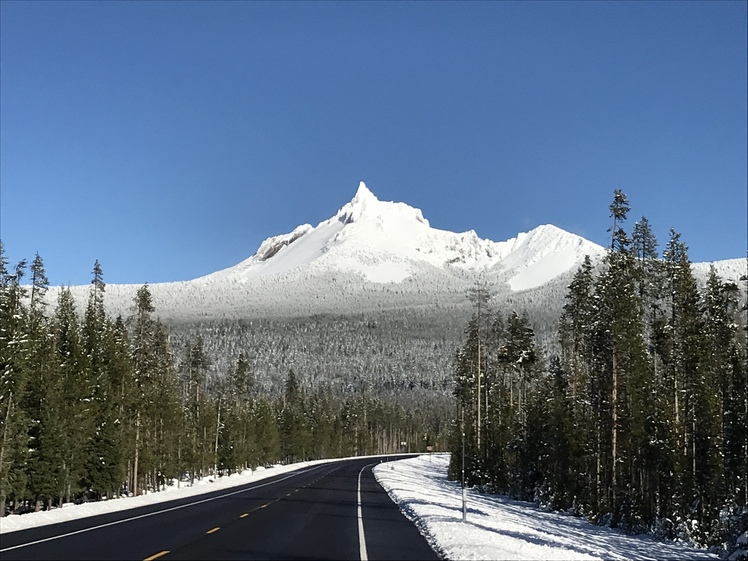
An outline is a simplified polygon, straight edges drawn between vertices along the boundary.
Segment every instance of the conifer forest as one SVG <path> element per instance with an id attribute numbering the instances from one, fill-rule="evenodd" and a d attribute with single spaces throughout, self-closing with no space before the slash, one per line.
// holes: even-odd
<path id="1" fill-rule="evenodd" d="M 424 329 L 409 356 L 390 353 L 384 345 L 376 352 L 396 359 L 404 373 L 413 370 L 409 383 L 383 371 L 377 382 L 341 379 L 339 372 L 286 369 L 280 383 L 270 384 L 254 359 L 245 324 L 231 343 L 217 343 L 223 325 L 208 333 L 193 327 L 175 331 L 160 320 L 147 284 L 138 289 L 129 314 L 110 317 L 106 311 L 106 287 L 101 265 L 95 261 L 85 309 L 79 309 L 68 288 L 59 289 L 55 303 L 46 298 L 49 285 L 41 256 L 11 266 L 0 245 L 0 503 L 3 515 L 162 489 L 167 485 L 283 462 L 382 453 L 426 451 L 427 447 L 451 452 L 450 478 L 491 492 L 531 501 L 630 532 L 647 532 L 664 539 L 685 539 L 703 546 L 731 543 L 748 528 L 748 439 L 747 274 L 738 282 L 721 278 L 713 269 L 703 283 L 694 275 L 685 242 L 674 228 L 660 255 L 652 228 L 645 217 L 626 230 L 630 207 L 625 193 L 616 190 L 610 208 L 610 246 L 601 262 L 586 259 L 557 300 L 560 318 L 538 324 L 536 312 L 510 308 L 481 283 L 465 295 L 473 314 L 459 332 L 460 345 Z M 449 358 L 427 377 L 417 358 L 447 348 Z M 337 333 L 334 320 L 315 323 L 315 332 Z M 373 322 L 348 320 L 350 329 L 375 329 Z M 372 358 L 357 369 L 378 368 Z"/>
<path id="2" fill-rule="evenodd" d="M 698 288 L 681 235 L 673 229 L 660 258 L 649 222 L 643 217 L 628 234 L 624 227 L 630 205 L 624 193 L 617 191 L 610 207 L 612 222 L 609 252 L 597 268 L 587 258 L 569 284 L 558 328 L 559 353 L 543 358 L 536 347 L 533 329 L 525 316 L 493 310 L 487 305 L 490 295 L 478 286 L 472 295 L 475 311 L 465 331 L 465 342 L 454 358 L 455 392 L 459 407 L 450 442 L 450 476 L 458 481 L 464 474 L 467 485 L 481 485 L 491 491 L 536 502 L 630 532 L 653 534 L 661 538 L 689 540 L 703 546 L 731 543 L 748 527 L 748 392 L 745 287 L 721 279 L 712 270 L 703 288 Z"/>

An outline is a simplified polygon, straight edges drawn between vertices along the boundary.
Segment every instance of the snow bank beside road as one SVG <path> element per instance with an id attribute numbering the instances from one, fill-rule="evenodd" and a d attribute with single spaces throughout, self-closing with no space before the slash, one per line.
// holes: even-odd
<path id="1" fill-rule="evenodd" d="M 129 509 L 206 493 L 223 489 L 227 489 L 320 463 L 319 460 L 282 466 L 278 465 L 268 469 L 247 470 L 224 477 L 214 478 L 207 477 L 196 481 L 194 486 L 184 482 L 178 487 L 174 484 L 162 491 L 149 493 L 135 497 L 126 497 L 80 504 L 68 503 L 62 508 L 19 515 L 11 515 L 0 518 L 0 534 L 55 523 Z"/>
<path id="2" fill-rule="evenodd" d="M 509 500 L 501 496 L 482 494 L 470 489 L 467 493 L 467 523 L 462 523 L 462 505 L 460 485 L 446 478 L 449 454 L 429 455 L 376 466 L 373 471 L 377 479 L 409 519 L 413 521 L 435 550 L 448 559 L 461 560 L 628 560 L 642 561 L 659 559 L 678 560 L 717 560 L 717 556 L 704 551 L 670 543 L 662 543 L 645 536 L 630 536 L 609 528 L 592 525 L 583 519 L 559 513 L 547 512 L 529 503 Z"/>

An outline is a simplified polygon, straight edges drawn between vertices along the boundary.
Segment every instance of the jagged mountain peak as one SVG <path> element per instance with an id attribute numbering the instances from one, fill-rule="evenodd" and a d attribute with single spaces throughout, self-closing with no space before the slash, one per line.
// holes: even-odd
<path id="1" fill-rule="evenodd" d="M 386 223 L 390 224 L 412 220 L 428 226 L 428 221 L 424 219 L 421 211 L 404 203 L 380 201 L 362 180 L 353 199 L 341 208 L 334 218 L 346 225 L 366 220 L 377 223 L 381 229 Z"/>
<path id="2" fill-rule="evenodd" d="M 378 200 L 376 196 L 372 192 L 366 185 L 364 181 L 360 181 L 360 182 L 355 195 L 351 202 L 354 204 L 361 203 L 365 203 L 366 200 Z"/>
<path id="3" fill-rule="evenodd" d="M 504 242 L 497 242 L 480 238 L 474 230 L 458 233 L 432 228 L 419 209 L 400 202 L 380 201 L 362 180 L 353 198 L 332 217 L 313 227 L 306 223 L 289 233 L 265 239 L 254 255 L 236 266 L 205 278 L 221 278 L 228 277 L 244 279 L 272 275 L 298 273 L 306 277 L 338 271 L 375 283 L 398 283 L 414 275 L 433 274 L 435 270 L 445 274 L 463 274 L 470 271 L 485 271 L 508 283 L 516 291 L 541 284 L 577 265 L 586 253 L 596 253 L 602 248 L 552 225 L 543 225 Z"/>

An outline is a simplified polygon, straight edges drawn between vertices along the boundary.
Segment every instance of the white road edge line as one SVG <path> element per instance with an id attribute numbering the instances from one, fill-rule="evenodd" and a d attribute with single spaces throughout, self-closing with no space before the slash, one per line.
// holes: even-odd
<path id="1" fill-rule="evenodd" d="M 53 536 L 4 548 L 0 548 L 0 553 L 66 537 L 102 528 L 119 524 L 164 513 L 189 507 L 227 497 L 277 483 L 313 470 L 322 466 L 314 466 L 307 470 L 300 470 L 280 479 L 256 485 L 250 488 L 244 488 L 218 496 L 181 505 L 154 512 L 123 519 L 63 534 Z"/>
<path id="2" fill-rule="evenodd" d="M 374 462 L 363 467 L 360 471 L 358 475 L 357 500 L 358 531 L 359 535 L 359 545 L 360 561 L 368 561 L 368 557 L 365 537 L 363 525 L 361 494 L 361 476 L 364 470 L 368 467 L 376 464 Z"/>

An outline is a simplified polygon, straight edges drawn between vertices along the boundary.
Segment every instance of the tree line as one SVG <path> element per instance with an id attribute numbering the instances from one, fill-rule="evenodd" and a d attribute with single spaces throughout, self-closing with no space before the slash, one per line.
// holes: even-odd
<path id="1" fill-rule="evenodd" d="M 37 254 L 30 267 L 23 260 L 10 270 L 0 241 L 0 504 L 3 514 L 50 508 L 64 504 L 153 491 L 208 475 L 216 476 L 281 462 L 405 451 L 421 451 L 445 438 L 439 420 L 361 389 L 341 396 L 322 382 L 309 389 L 300 375 L 289 370 L 282 392 L 271 395 L 255 388 L 256 373 L 248 357 L 251 349 L 237 354 L 226 371 L 217 372 L 199 333 L 188 341 L 179 357 L 174 354 L 168 329 L 157 316 L 147 283 L 137 291 L 129 317 L 108 318 L 104 305 L 106 288 L 100 264 L 95 262 L 86 310 L 77 310 L 69 288 L 60 289 L 54 309 L 44 300 L 49 284 L 41 257 Z M 30 279 L 23 283 L 28 268 Z"/>
<path id="2" fill-rule="evenodd" d="M 671 539 L 682 538 L 704 546 L 731 543 L 748 528 L 748 387 L 746 287 L 719 277 L 713 269 L 702 287 L 696 282 L 682 236 L 674 230 L 660 257 L 656 238 L 646 217 L 636 223 L 630 236 L 623 228 L 630 208 L 626 195 L 617 189 L 610 207 L 612 221 L 610 247 L 600 264 L 586 258 L 569 284 L 557 332 L 560 352 L 546 360 L 536 347 L 533 329 L 526 317 L 489 310 L 489 292 L 479 286 L 470 294 L 476 308 L 454 361 L 455 393 L 458 408 L 452 428 L 450 476 L 459 481 L 464 467 L 466 483 L 589 517 L 593 521 L 635 532 L 647 532 Z"/>

